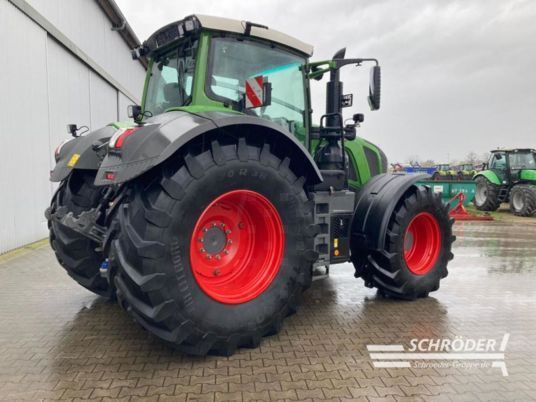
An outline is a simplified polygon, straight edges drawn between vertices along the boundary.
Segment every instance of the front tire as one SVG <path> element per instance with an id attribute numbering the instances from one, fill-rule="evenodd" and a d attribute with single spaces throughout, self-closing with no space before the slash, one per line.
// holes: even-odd
<path id="1" fill-rule="evenodd" d="M 90 239 L 55 221 L 49 221 L 49 241 L 58 261 L 71 277 L 82 286 L 90 291 L 107 298 L 114 298 L 114 290 L 108 283 L 106 279 L 101 277 L 99 268 L 105 258 L 102 252 L 95 251 L 99 245 Z M 94 187 L 95 172 L 79 170 L 75 170 L 61 185 L 54 197 L 51 204 L 51 210 L 53 211 L 60 207 L 65 207 L 76 216 L 85 211 L 97 206 L 102 194 L 102 188 Z"/>
<path id="2" fill-rule="evenodd" d="M 431 292 L 439 289 L 441 279 L 448 275 L 447 264 L 453 257 L 451 250 L 455 238 L 452 234 L 452 225 L 454 221 L 448 217 L 448 206 L 444 205 L 439 194 L 434 194 L 429 187 L 415 186 L 413 190 L 406 193 L 398 203 L 391 216 L 388 226 L 385 250 L 369 250 L 352 257 L 358 275 L 362 277 L 367 287 L 376 287 L 383 296 L 412 300 L 422 297 L 426 297 Z"/>
<path id="3" fill-rule="evenodd" d="M 116 279 L 118 299 L 135 320 L 152 333 L 188 354 L 203 355 L 210 353 L 229 355 L 238 347 L 256 347 L 263 336 L 278 333 L 284 317 L 296 311 L 303 290 L 310 285 L 314 254 L 313 247 L 312 206 L 304 190 L 304 179 L 296 177 L 289 167 L 292 163 L 288 158 L 280 159 L 271 152 L 267 143 L 262 148 L 247 144 L 243 138 L 236 144 L 221 145 L 217 140 L 212 142 L 211 150 L 196 154 L 188 152 L 181 164 L 159 168 L 133 186 L 130 201 L 121 208 L 119 215 L 121 231 L 111 248 L 118 268 Z"/>
<path id="4" fill-rule="evenodd" d="M 499 208 L 500 204 L 499 196 L 499 186 L 492 183 L 489 180 L 482 176 L 478 176 L 475 180 L 476 184 L 476 188 L 474 200 L 474 203 L 477 209 L 483 211 L 495 211 Z"/>
<path id="5" fill-rule="evenodd" d="M 518 216 L 522 216 L 527 217 L 532 216 L 536 214 L 536 187 L 531 185 L 525 184 L 518 184 L 513 187 L 510 193 L 510 209 L 512 213 Z"/>

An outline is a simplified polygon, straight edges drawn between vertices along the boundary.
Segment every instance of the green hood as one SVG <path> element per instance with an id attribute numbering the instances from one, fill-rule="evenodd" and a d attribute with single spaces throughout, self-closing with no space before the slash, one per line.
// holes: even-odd
<path id="1" fill-rule="evenodd" d="M 520 174 L 520 178 L 521 180 L 534 181 L 536 182 L 536 170 L 521 170 Z"/>

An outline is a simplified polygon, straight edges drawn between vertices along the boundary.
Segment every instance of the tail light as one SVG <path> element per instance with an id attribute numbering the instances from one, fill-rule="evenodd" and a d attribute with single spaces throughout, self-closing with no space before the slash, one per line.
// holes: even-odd
<path id="1" fill-rule="evenodd" d="M 58 161 L 61 151 L 62 147 L 68 142 L 72 140 L 73 140 L 73 138 L 69 138 L 62 141 L 60 143 L 56 148 L 54 154 L 56 162 Z"/>
<path id="2" fill-rule="evenodd" d="M 109 143 L 109 147 L 112 148 L 117 149 L 121 149 L 124 143 L 125 139 L 134 133 L 138 128 L 139 127 L 130 127 L 132 128 L 121 129 L 116 132 L 111 138 Z"/>

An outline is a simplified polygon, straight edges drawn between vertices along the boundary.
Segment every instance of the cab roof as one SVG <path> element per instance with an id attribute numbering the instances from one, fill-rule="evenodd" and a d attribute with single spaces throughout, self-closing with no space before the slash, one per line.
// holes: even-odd
<path id="1" fill-rule="evenodd" d="M 144 45 L 149 52 L 162 48 L 178 39 L 183 37 L 194 31 L 201 29 L 241 34 L 246 36 L 249 29 L 249 36 L 263 39 L 280 44 L 297 51 L 307 56 L 313 55 L 313 46 L 281 32 L 254 23 L 232 19 L 198 14 L 195 14 L 169 24 L 161 28 L 151 35 Z"/>
<path id="2" fill-rule="evenodd" d="M 491 153 L 500 152 L 506 152 L 510 153 L 521 152 L 529 152 L 536 153 L 536 149 L 526 148 L 507 148 L 503 149 L 495 149 L 491 151 Z"/>

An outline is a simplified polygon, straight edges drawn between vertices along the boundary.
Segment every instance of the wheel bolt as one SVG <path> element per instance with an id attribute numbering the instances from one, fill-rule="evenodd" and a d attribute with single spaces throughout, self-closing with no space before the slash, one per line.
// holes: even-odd
<path id="1" fill-rule="evenodd" d="M 204 241 L 204 239 L 202 238 L 198 238 L 198 241 L 203 243 Z"/>
<path id="2" fill-rule="evenodd" d="M 212 258 L 212 256 L 208 254 L 207 254 L 206 258 L 209 260 L 213 259 Z"/>
<path id="3" fill-rule="evenodd" d="M 228 241 L 228 244 L 232 244 L 233 242 L 230 238 Z"/>
<path id="4" fill-rule="evenodd" d="M 213 270 L 213 275 L 215 276 L 219 276 L 220 272 L 220 270 L 216 268 L 216 269 Z"/>
<path id="5" fill-rule="evenodd" d="M 224 232 L 227 234 L 231 234 L 231 230 L 228 229 Z"/>
<path id="6" fill-rule="evenodd" d="M 213 223 L 212 226 L 214 228 L 218 225 L 215 223 Z"/>
<path id="7" fill-rule="evenodd" d="M 215 256 L 216 260 L 221 260 L 221 256 L 218 254 L 217 256 L 216 254 L 216 258 Z"/>
<path id="8" fill-rule="evenodd" d="M 222 252 L 224 252 L 224 254 L 228 255 L 229 253 L 230 252 L 226 249 Z"/>
<path id="9" fill-rule="evenodd" d="M 209 230 L 207 228 L 203 228 L 203 232 L 207 232 Z"/>
<path id="10" fill-rule="evenodd" d="M 238 228 L 242 230 L 243 229 L 245 228 L 245 224 L 243 222 L 239 222 L 238 227 Z"/>
<path id="11" fill-rule="evenodd" d="M 200 251 L 201 253 L 205 253 L 206 250 L 203 248 L 201 248 Z"/>

